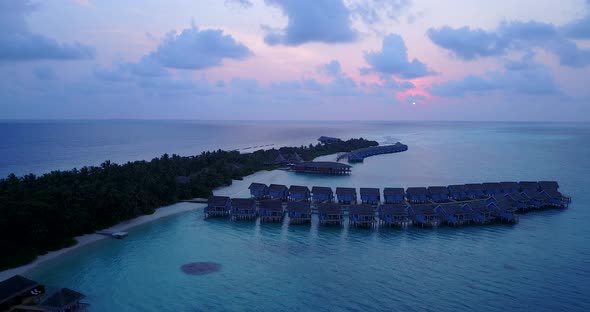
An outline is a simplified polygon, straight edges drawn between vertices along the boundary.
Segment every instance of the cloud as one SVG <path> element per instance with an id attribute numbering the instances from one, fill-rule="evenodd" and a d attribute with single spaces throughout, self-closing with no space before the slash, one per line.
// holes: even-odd
<path id="1" fill-rule="evenodd" d="M 580 19 L 574 21 L 563 26 L 562 30 L 568 37 L 576 39 L 590 39 L 590 15 L 586 15 L 586 16 Z"/>
<path id="2" fill-rule="evenodd" d="M 254 5 L 253 4 L 250 0 L 225 0 L 225 5 L 236 5 L 245 8 L 250 8 Z"/>
<path id="3" fill-rule="evenodd" d="M 278 7 L 288 19 L 288 25 L 283 29 L 274 29 L 263 25 L 262 28 L 266 33 L 264 40 L 268 45 L 284 45 L 295 46 L 310 42 L 337 43 L 342 43 L 355 41 L 358 36 L 357 32 L 352 28 L 350 16 L 350 12 L 341 0 L 306 1 L 296 0 L 265 0 L 266 4 Z"/>
<path id="4" fill-rule="evenodd" d="M 456 97 L 460 97 L 470 94 L 484 94 L 488 92 L 501 91 L 517 94 L 550 96 L 555 95 L 563 95 L 563 93 L 556 84 L 550 71 L 545 65 L 539 64 L 534 62 L 530 53 L 520 60 L 506 62 L 503 70 L 497 71 L 489 72 L 481 76 L 471 75 L 467 76 L 461 80 L 453 80 L 433 85 L 430 89 L 430 93 L 437 96 Z"/>
<path id="5" fill-rule="evenodd" d="M 251 50 L 242 43 L 237 41 L 230 35 L 224 35 L 223 30 L 217 29 L 200 30 L 195 26 L 185 29 L 179 34 L 172 32 L 168 33 L 162 42 L 155 51 L 148 56 L 166 67 L 181 69 L 190 69 L 194 70 L 207 68 L 221 65 L 223 59 L 234 59 L 239 60 L 247 58 L 253 54 Z"/>
<path id="6" fill-rule="evenodd" d="M 53 80 L 57 79 L 57 77 L 54 71 L 51 67 L 43 66 L 38 66 L 34 68 L 33 73 L 37 79 L 42 80 Z"/>
<path id="7" fill-rule="evenodd" d="M 60 43 L 54 39 L 39 34 L 33 33 L 29 30 L 25 18 L 26 15 L 37 9 L 37 6 L 32 4 L 28 1 L 0 1 L 0 61 L 20 61 L 43 60 L 69 60 L 92 59 L 95 55 L 95 50 L 91 47 L 77 42 L 69 43 Z"/>
<path id="8" fill-rule="evenodd" d="M 397 20 L 401 14 L 403 14 L 412 3 L 410 0 L 356 0 L 351 2 L 349 6 L 353 16 L 360 19 L 365 23 L 369 25 L 375 24 L 384 20 L 385 19 Z"/>
<path id="9" fill-rule="evenodd" d="M 565 32 L 552 24 L 533 21 L 524 22 L 518 21 L 501 23 L 495 31 L 488 31 L 480 29 L 472 29 L 468 27 L 454 28 L 447 26 L 439 28 L 430 28 L 426 33 L 433 43 L 449 51 L 456 57 L 463 60 L 473 60 L 484 57 L 504 56 L 511 51 L 520 51 L 527 52 L 534 48 L 541 48 L 558 56 L 561 65 L 572 67 L 580 67 L 590 64 L 590 50 L 579 48 L 576 42 L 566 37 L 563 33 L 578 36 L 584 36 L 586 29 L 581 28 L 584 21 L 577 21 L 581 24 L 574 23 L 564 27 Z"/>
<path id="10" fill-rule="evenodd" d="M 333 77 L 337 77 L 342 75 L 341 66 L 338 60 L 332 60 L 329 64 L 325 64 L 321 67 L 322 71 L 328 75 Z"/>
<path id="11" fill-rule="evenodd" d="M 364 58 L 371 67 L 361 69 L 361 73 L 374 72 L 395 75 L 404 78 L 409 79 L 427 76 L 435 74 L 423 63 L 415 58 L 410 61 L 407 54 L 407 49 L 403 40 L 398 34 L 390 34 L 384 38 L 381 51 L 365 52 Z"/>

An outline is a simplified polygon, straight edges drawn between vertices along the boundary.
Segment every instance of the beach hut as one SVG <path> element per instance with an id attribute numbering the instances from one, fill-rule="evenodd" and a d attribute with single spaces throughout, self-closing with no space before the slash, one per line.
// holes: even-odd
<path id="1" fill-rule="evenodd" d="M 487 197 L 485 196 L 483 185 L 479 183 L 468 183 L 470 184 L 465 184 L 465 189 L 467 196 L 468 197 L 472 199 Z"/>
<path id="2" fill-rule="evenodd" d="M 421 225 L 423 227 L 434 227 L 440 225 L 440 218 L 434 209 L 434 205 L 428 204 L 411 204 L 408 209 L 409 215 L 413 223 Z"/>
<path id="3" fill-rule="evenodd" d="M 502 189 L 502 193 L 506 194 L 515 193 L 519 192 L 519 188 L 518 183 L 514 182 L 500 182 Z"/>
<path id="4" fill-rule="evenodd" d="M 539 181 L 538 183 L 540 191 L 547 191 L 551 190 L 556 191 L 559 189 L 559 186 L 557 182 L 555 181 Z"/>
<path id="5" fill-rule="evenodd" d="M 338 203 L 343 204 L 356 204 L 357 202 L 357 195 L 356 190 L 355 188 L 345 187 L 337 187 L 336 190 L 336 194 L 338 202 Z"/>
<path id="6" fill-rule="evenodd" d="M 380 205 L 378 211 L 380 222 L 388 226 L 406 226 L 411 224 L 408 211 L 408 205 L 401 203 L 397 203 L 395 204 L 384 204 Z"/>
<path id="7" fill-rule="evenodd" d="M 472 221 L 473 211 L 469 205 L 464 203 L 448 203 L 444 204 L 438 204 L 434 209 L 439 216 L 441 220 L 450 225 L 462 225 L 470 223 Z"/>
<path id="8" fill-rule="evenodd" d="M 207 206 L 204 210 L 205 216 L 206 218 L 211 217 L 224 217 L 230 215 L 231 207 L 231 201 L 229 197 L 225 196 L 210 196 L 208 199 Z"/>
<path id="9" fill-rule="evenodd" d="M 291 185 L 289 188 L 289 195 L 288 197 L 289 201 L 309 201 L 310 197 L 310 191 L 308 187 L 306 186 Z"/>
<path id="10" fill-rule="evenodd" d="M 349 221 L 352 226 L 369 227 L 373 227 L 375 220 L 375 213 L 373 207 L 369 204 L 353 204 L 349 206 Z"/>
<path id="11" fill-rule="evenodd" d="M 465 185 L 449 185 L 448 188 L 451 197 L 455 200 L 465 200 L 469 198 L 467 195 L 466 188 L 465 190 Z"/>
<path id="12" fill-rule="evenodd" d="M 258 183 L 251 183 L 249 187 L 250 194 L 252 198 L 259 199 L 263 199 L 268 197 L 268 188 L 266 184 Z"/>
<path id="13" fill-rule="evenodd" d="M 488 182 L 482 184 L 485 195 L 489 196 L 493 196 L 502 192 L 502 188 L 500 183 L 494 182 Z"/>
<path id="14" fill-rule="evenodd" d="M 280 222 L 282 219 L 284 214 L 283 209 L 282 200 L 263 200 L 259 202 L 259 214 L 262 222 Z"/>
<path id="15" fill-rule="evenodd" d="M 377 205 L 380 201 L 380 192 L 379 188 L 360 188 L 360 194 L 362 203 L 373 205 Z"/>
<path id="16" fill-rule="evenodd" d="M 342 221 L 343 217 L 343 213 L 340 204 L 336 203 L 319 203 L 318 206 L 318 215 L 320 224 L 325 225 L 340 225 Z"/>
<path id="17" fill-rule="evenodd" d="M 537 191 L 539 190 L 539 186 L 538 182 L 534 181 L 522 181 L 518 183 L 520 191 L 522 192 L 531 191 Z"/>
<path id="18" fill-rule="evenodd" d="M 0 283 L 0 311 L 10 311 L 12 307 L 22 304 L 26 300 L 38 296 L 34 294 L 40 294 L 44 292 L 44 287 L 37 282 L 19 275 L 14 275 Z"/>
<path id="19" fill-rule="evenodd" d="M 431 186 L 427 188 L 428 192 L 428 195 L 431 200 L 437 202 L 441 202 L 448 201 L 449 199 L 449 192 L 447 187 L 441 186 Z"/>
<path id="20" fill-rule="evenodd" d="M 334 197 L 332 189 L 329 187 L 312 186 L 312 200 L 317 203 L 328 202 L 332 202 Z"/>
<path id="21" fill-rule="evenodd" d="M 279 153 L 275 159 L 274 162 L 274 164 L 279 165 L 286 165 L 288 162 L 284 155 L 283 154 L 279 152 Z"/>
<path id="22" fill-rule="evenodd" d="M 257 214 L 257 208 L 256 201 L 252 198 L 232 198 L 231 201 L 232 208 L 231 212 L 231 216 L 233 220 L 251 220 L 256 218 Z"/>
<path id="23" fill-rule="evenodd" d="M 304 161 L 297 152 L 295 152 L 288 158 L 288 162 L 291 163 L 295 164 L 300 163 Z"/>
<path id="24" fill-rule="evenodd" d="M 427 196 L 428 192 L 426 187 L 408 187 L 405 192 L 408 202 L 413 203 L 426 203 L 428 199 L 427 200 Z"/>
<path id="25" fill-rule="evenodd" d="M 294 224 L 311 223 L 311 212 L 312 214 L 310 203 L 309 201 L 293 201 L 287 203 L 287 213 L 289 217 L 289 222 Z"/>
<path id="26" fill-rule="evenodd" d="M 529 207 L 528 199 L 524 197 L 519 193 L 508 193 L 510 194 L 505 194 L 505 197 L 511 205 L 513 207 L 520 211 L 527 211 Z"/>
<path id="27" fill-rule="evenodd" d="M 288 197 L 288 189 L 285 185 L 275 184 L 271 184 L 268 188 L 268 198 L 282 201 L 286 201 Z"/>
<path id="28" fill-rule="evenodd" d="M 384 198 L 384 203 L 389 204 L 404 203 L 404 200 L 405 192 L 403 188 L 385 188 L 383 192 Z"/>

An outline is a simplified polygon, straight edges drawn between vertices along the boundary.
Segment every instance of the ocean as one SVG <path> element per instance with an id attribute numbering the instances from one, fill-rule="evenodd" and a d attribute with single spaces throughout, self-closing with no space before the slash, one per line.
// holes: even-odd
<path id="1" fill-rule="evenodd" d="M 241 149 L 243 153 L 265 145 L 281 146 L 311 144 L 322 134 L 344 138 L 363 137 L 385 143 L 400 141 L 410 147 L 407 152 L 370 157 L 352 167 L 352 175 L 332 177 L 298 174 L 282 171 L 259 172 L 216 192 L 235 197 L 247 197 L 250 182 L 293 184 L 312 186 L 402 187 L 519 180 L 557 180 L 561 190 L 573 199 L 567 210 L 548 210 L 521 215 L 518 225 L 498 224 L 483 226 L 396 229 L 384 228 L 368 229 L 319 227 L 315 218 L 311 225 L 268 224 L 205 219 L 200 209 L 169 217 L 133 229 L 125 240 L 102 240 L 44 264 L 30 273 L 30 277 L 48 285 L 71 287 L 86 294 L 91 311 L 485 311 L 590 311 L 590 194 L 587 190 L 590 174 L 590 124 L 446 122 L 396 122 L 168 121 L 40 121 L 0 123 L 0 173 L 4 176 L 12 172 L 18 175 L 99 164 L 106 159 L 117 162 L 151 158 L 164 154 L 194 155 L 211 149 Z M 222 265 L 219 272 L 197 276 L 187 275 L 180 270 L 181 265 L 198 261 L 214 262 Z M 321 159 L 334 160 L 333 155 Z"/>

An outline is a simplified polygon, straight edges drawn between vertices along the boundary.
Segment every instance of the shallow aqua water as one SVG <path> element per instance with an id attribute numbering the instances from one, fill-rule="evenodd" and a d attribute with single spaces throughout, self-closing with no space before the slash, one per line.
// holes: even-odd
<path id="1" fill-rule="evenodd" d="M 49 263 L 32 272 L 31 277 L 52 285 L 60 285 L 78 289 L 85 293 L 93 311 L 356 311 L 379 310 L 425 311 L 590 311 L 590 221 L 588 184 L 590 173 L 590 131 L 589 125 L 529 124 L 423 123 L 373 124 L 353 126 L 364 131 L 358 134 L 381 141 L 399 140 L 410 146 L 407 152 L 367 158 L 363 164 L 354 165 L 351 176 L 329 177 L 295 174 L 281 171 L 261 172 L 217 192 L 234 196 L 246 196 L 249 182 L 362 187 L 413 186 L 506 180 L 531 180 L 554 179 L 560 182 L 561 190 L 572 197 L 573 202 L 568 210 L 533 213 L 522 216 L 519 224 L 429 229 L 359 229 L 318 227 L 316 220 L 310 225 L 294 226 L 283 224 L 237 223 L 226 220 L 204 220 L 200 209 L 181 214 L 133 229 L 126 240 L 104 240 Z M 198 276 L 185 275 L 179 268 L 184 264 L 197 261 L 212 261 L 223 265 L 220 272 Z M 348 131 L 336 127 L 333 132 Z"/>

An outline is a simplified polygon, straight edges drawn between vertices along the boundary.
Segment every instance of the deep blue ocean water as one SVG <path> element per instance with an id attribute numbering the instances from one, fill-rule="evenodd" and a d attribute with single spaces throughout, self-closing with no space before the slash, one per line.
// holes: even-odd
<path id="1" fill-rule="evenodd" d="M 0 173 L 39 173 L 54 169 L 95 165 L 106 159 L 121 161 L 150 158 L 163 153 L 189 155 L 208 149 L 230 149 L 272 144 L 278 145 L 309 144 L 321 135 L 371 138 L 383 143 L 400 141 L 410 146 L 407 152 L 367 158 L 364 163 L 354 165 L 351 176 L 331 177 L 296 174 L 282 171 L 260 172 L 217 192 L 234 196 L 247 196 L 247 186 L 252 182 L 358 187 L 417 186 L 507 180 L 557 180 L 573 202 L 568 210 L 531 213 L 521 216 L 519 224 L 427 229 L 364 229 L 319 227 L 315 221 L 310 225 L 237 223 L 226 220 L 204 220 L 200 209 L 165 218 L 133 229 L 126 240 L 104 240 L 82 248 L 39 267 L 29 275 L 45 284 L 71 287 L 87 294 L 92 311 L 371 311 L 590 311 L 590 191 L 590 124 L 403 122 L 292 122 L 74 121 L 53 122 L 0 123 L 0 130 L 5 134 L 0 142 Z M 179 266 L 196 261 L 212 261 L 223 265 L 220 272 L 199 276 L 184 275 Z"/>

